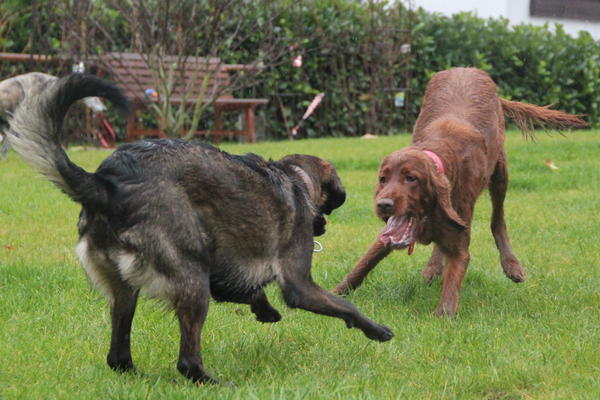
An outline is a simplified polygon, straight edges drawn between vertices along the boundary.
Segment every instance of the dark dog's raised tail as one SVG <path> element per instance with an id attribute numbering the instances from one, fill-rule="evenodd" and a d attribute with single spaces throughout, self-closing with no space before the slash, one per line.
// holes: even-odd
<path id="1" fill-rule="evenodd" d="M 74 200 L 83 204 L 103 208 L 108 205 L 108 183 L 72 163 L 61 146 L 63 120 L 71 105 L 82 98 L 96 96 L 108 99 L 120 110 L 128 111 L 128 101 L 120 90 L 106 81 L 90 75 L 72 74 L 49 84 L 41 93 L 25 98 L 9 121 L 8 140 L 13 149 L 27 162 L 37 169 Z"/>
<path id="2" fill-rule="evenodd" d="M 528 136 L 532 136 L 536 124 L 546 129 L 547 124 L 554 126 L 559 129 L 574 128 L 582 128 L 589 127 L 589 124 L 581 119 L 579 115 L 569 114 L 561 111 L 549 109 L 549 106 L 539 106 L 500 98 L 501 103 L 504 115 L 513 120 L 513 121 L 522 132 Z"/>

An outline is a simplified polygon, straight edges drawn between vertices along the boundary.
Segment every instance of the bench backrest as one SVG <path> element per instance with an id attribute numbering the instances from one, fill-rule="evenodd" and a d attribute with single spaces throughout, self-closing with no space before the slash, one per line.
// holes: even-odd
<path id="1" fill-rule="evenodd" d="M 204 99 L 223 98 L 232 98 L 231 94 L 223 92 L 230 86 L 230 76 L 219 58 L 164 56 L 161 61 L 166 75 L 172 74 L 172 89 L 169 97 L 171 101 L 178 102 L 184 101 L 193 102 L 197 100 L 201 90 L 203 80 L 208 77 L 207 85 L 204 94 Z M 164 88 L 160 87 L 160 79 L 158 78 L 159 62 L 158 58 L 150 59 L 137 53 L 121 53 L 113 52 L 104 54 L 98 59 L 103 75 L 106 75 L 122 89 L 130 100 L 138 103 L 148 101 L 146 94 L 146 89 L 154 89 L 160 96 L 164 96 Z"/>

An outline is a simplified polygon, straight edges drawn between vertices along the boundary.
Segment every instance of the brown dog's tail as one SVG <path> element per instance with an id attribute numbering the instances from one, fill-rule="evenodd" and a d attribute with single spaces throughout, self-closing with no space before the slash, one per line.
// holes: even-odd
<path id="1" fill-rule="evenodd" d="M 544 129 L 547 129 L 547 125 L 553 126 L 559 130 L 569 128 L 583 128 L 591 126 L 580 118 L 580 115 L 569 114 L 561 111 L 549 109 L 550 106 L 539 106 L 500 98 L 503 111 L 505 116 L 511 119 L 523 133 L 527 136 L 533 137 L 534 126 L 538 125 Z"/>

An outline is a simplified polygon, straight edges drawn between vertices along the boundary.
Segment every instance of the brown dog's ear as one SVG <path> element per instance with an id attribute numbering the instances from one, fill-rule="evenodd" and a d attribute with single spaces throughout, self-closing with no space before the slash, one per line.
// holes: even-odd
<path id="1" fill-rule="evenodd" d="M 467 228 L 467 224 L 462 219 L 455 210 L 452 205 L 450 193 L 450 185 L 446 177 L 435 172 L 431 171 L 430 177 L 434 196 L 436 199 L 437 204 L 443 213 L 448 223 L 455 228 L 460 230 L 464 230 Z"/>

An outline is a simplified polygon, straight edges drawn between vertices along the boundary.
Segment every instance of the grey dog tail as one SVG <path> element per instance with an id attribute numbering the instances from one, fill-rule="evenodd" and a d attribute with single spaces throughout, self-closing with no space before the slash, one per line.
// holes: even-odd
<path id="1" fill-rule="evenodd" d="M 96 96 L 110 100 L 116 108 L 126 112 L 128 108 L 127 100 L 120 90 L 108 82 L 91 75 L 79 74 L 71 74 L 46 85 L 41 92 L 28 95 L 20 104 L 9 121 L 8 140 L 13 149 L 28 163 L 38 170 L 75 201 L 87 206 L 105 208 L 109 203 L 110 183 L 83 169 L 71 162 L 61 145 L 63 122 L 65 115 L 72 104 L 85 97 Z"/>

